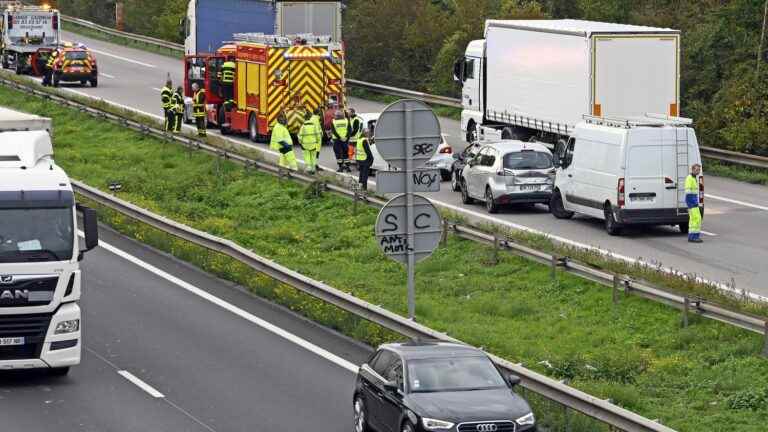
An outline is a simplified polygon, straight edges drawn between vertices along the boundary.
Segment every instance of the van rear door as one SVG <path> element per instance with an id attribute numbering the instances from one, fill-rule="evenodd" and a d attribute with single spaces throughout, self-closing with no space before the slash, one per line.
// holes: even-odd
<path id="1" fill-rule="evenodd" d="M 676 196 L 675 189 L 666 189 L 670 184 L 665 184 L 664 162 L 665 154 L 665 147 L 662 138 L 662 128 L 636 128 L 629 130 L 626 157 L 625 191 L 626 195 L 626 208 L 635 210 L 674 207 L 674 200 Z M 669 201 L 667 195 L 672 196 L 672 201 Z"/>

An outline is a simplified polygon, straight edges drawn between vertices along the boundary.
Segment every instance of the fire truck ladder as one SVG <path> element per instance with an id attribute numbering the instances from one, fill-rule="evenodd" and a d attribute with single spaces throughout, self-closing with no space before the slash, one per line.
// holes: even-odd
<path id="1" fill-rule="evenodd" d="M 687 127 L 675 127 L 676 168 L 677 184 L 677 203 L 676 210 L 677 216 L 687 214 L 686 195 L 685 183 L 689 172 L 689 136 Z"/>

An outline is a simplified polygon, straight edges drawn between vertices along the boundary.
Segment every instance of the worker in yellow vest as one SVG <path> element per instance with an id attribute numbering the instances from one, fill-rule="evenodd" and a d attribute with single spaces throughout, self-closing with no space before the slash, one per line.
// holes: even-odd
<path id="1" fill-rule="evenodd" d="M 310 174 L 314 174 L 316 172 L 317 164 L 317 157 L 322 141 L 321 130 L 318 122 L 314 120 L 315 116 L 308 111 L 305 115 L 305 121 L 300 130 L 298 136 L 304 158 L 306 171 Z"/>
<path id="2" fill-rule="evenodd" d="M 284 174 L 284 170 L 298 171 L 298 167 L 293 147 L 293 141 L 287 126 L 287 117 L 283 114 L 279 114 L 277 121 L 273 127 L 271 132 L 270 149 L 280 152 L 280 156 L 278 164 L 281 170 L 281 175 Z"/>
<path id="3" fill-rule="evenodd" d="M 370 146 L 369 137 L 370 133 L 366 128 L 360 135 L 356 142 L 356 147 L 355 156 L 359 173 L 359 182 L 362 191 L 367 192 L 368 180 L 370 169 L 373 163 L 374 159 Z"/>
<path id="4" fill-rule="evenodd" d="M 234 90 L 234 85 L 236 70 L 236 65 L 234 61 L 228 60 L 222 64 L 219 74 L 219 78 L 221 85 L 222 95 L 226 109 L 231 110 L 233 104 Z"/>
<path id="5" fill-rule="evenodd" d="M 349 158 L 351 159 L 355 158 L 356 150 L 356 144 L 359 138 L 363 135 L 364 123 L 362 119 L 356 112 L 355 108 L 350 108 L 349 110 L 350 132 L 351 136 L 350 141 L 348 152 L 349 152 Z"/>
<path id="6" fill-rule="evenodd" d="M 207 137 L 206 122 L 206 97 L 205 90 L 199 87 L 197 83 L 192 83 L 193 97 L 193 116 L 196 122 L 198 134 L 199 137 Z"/>
<path id="7" fill-rule="evenodd" d="M 173 132 L 177 133 L 181 132 L 183 120 L 183 115 L 185 106 L 184 104 L 183 89 L 180 85 L 175 92 L 172 97 L 172 102 L 174 117 L 174 121 Z"/>
<path id="8" fill-rule="evenodd" d="M 348 146 L 350 135 L 350 122 L 341 111 L 336 111 L 334 118 L 331 125 L 331 130 L 333 141 L 333 146 L 338 166 L 337 172 L 351 172 L 349 165 Z"/>
<path id="9" fill-rule="evenodd" d="M 165 122 L 164 123 L 164 130 L 168 132 L 172 131 L 174 127 L 175 119 L 174 109 L 172 99 L 174 91 L 172 87 L 172 82 L 169 78 L 161 91 L 161 102 L 164 113 Z"/>
<path id="10" fill-rule="evenodd" d="M 698 178 L 701 172 L 701 164 L 694 164 L 691 168 L 691 172 L 685 181 L 685 190 L 686 204 L 688 208 L 689 217 L 688 232 L 688 241 L 694 243 L 703 243 L 700 237 L 702 222 L 702 216 L 700 208 L 699 189 L 699 182 Z"/>

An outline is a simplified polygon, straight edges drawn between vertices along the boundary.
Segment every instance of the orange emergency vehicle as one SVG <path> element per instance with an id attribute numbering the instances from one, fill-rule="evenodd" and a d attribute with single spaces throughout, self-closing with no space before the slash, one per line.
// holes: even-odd
<path id="1" fill-rule="evenodd" d="M 65 47 L 57 50 L 57 57 L 54 63 L 52 80 L 55 87 L 58 87 L 60 82 L 79 82 L 83 85 L 90 83 L 92 87 L 97 87 L 98 83 L 98 72 L 96 60 L 92 53 L 86 48 L 82 46 Z"/>
<path id="2" fill-rule="evenodd" d="M 279 114 L 284 113 L 289 120 L 288 129 L 296 135 L 304 121 L 303 116 L 306 111 L 314 112 L 319 106 L 328 111 L 344 108 L 345 66 L 344 52 L 341 44 L 332 42 L 329 36 L 300 35 L 287 37 L 248 33 L 234 35 L 235 41 L 219 48 L 216 53 L 189 56 L 185 57 L 185 112 L 188 119 L 191 112 L 192 84 L 196 83 L 206 91 L 207 122 L 220 128 L 223 133 L 248 133 L 252 141 L 266 141 Z M 219 73 L 225 61 L 235 61 L 236 69 L 232 102 L 227 105 L 225 98 L 226 93 Z"/>

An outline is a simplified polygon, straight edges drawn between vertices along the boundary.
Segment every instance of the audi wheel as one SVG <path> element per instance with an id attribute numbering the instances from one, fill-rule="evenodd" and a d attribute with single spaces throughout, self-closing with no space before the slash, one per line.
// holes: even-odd
<path id="1" fill-rule="evenodd" d="M 403 424 L 402 428 L 402 432 L 415 432 L 415 428 L 413 426 L 410 422 L 406 420 Z"/>
<path id="2" fill-rule="evenodd" d="M 461 190 L 461 185 L 458 177 L 459 175 L 456 169 L 452 170 L 451 181 L 451 185 L 452 191 L 456 192 L 460 192 Z"/>

